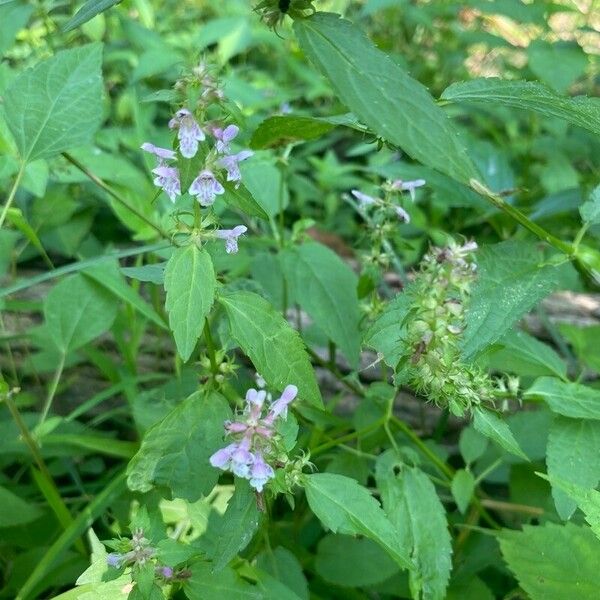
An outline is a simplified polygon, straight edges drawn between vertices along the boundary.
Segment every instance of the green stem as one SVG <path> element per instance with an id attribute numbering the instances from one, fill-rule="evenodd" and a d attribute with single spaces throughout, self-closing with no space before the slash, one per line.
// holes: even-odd
<path id="1" fill-rule="evenodd" d="M 575 253 L 575 247 L 571 244 L 560 240 L 532 221 L 524 214 L 520 210 L 506 202 L 502 197 L 494 193 L 481 183 L 475 179 L 470 179 L 470 185 L 473 190 L 488 200 L 497 208 L 509 216 L 542 240 L 546 242 L 570 257 L 574 257 Z"/>
<path id="2" fill-rule="evenodd" d="M 336 446 L 353 440 L 361 436 L 373 432 L 386 423 L 386 419 L 382 418 L 364 429 L 358 430 L 328 441 L 314 448 L 310 452 L 311 456 L 314 456 Z"/>
<path id="3" fill-rule="evenodd" d="M 41 415 L 39 423 L 41 425 L 46 419 L 56 393 L 60 379 L 62 375 L 64 369 L 66 357 L 66 353 L 62 353 L 61 357 L 53 378 L 50 385 L 47 396 Z"/>
<path id="4" fill-rule="evenodd" d="M 16 193 L 21 181 L 25 171 L 26 163 L 22 163 L 12 187 L 10 191 L 5 204 L 0 215 L 0 230 L 3 225 L 9 210 L 14 200 Z"/>
<path id="5" fill-rule="evenodd" d="M 62 527 L 66 530 L 72 525 L 73 519 L 52 477 L 42 456 L 38 445 L 29 430 L 12 398 L 12 392 L 9 391 L 2 396 L 21 434 L 22 439 L 29 449 L 38 469 L 38 475 L 43 484 L 38 486 L 54 512 Z M 77 549 L 84 554 L 86 554 L 85 546 L 81 540 L 77 540 Z"/>
<path id="6" fill-rule="evenodd" d="M 153 222 L 131 205 L 107 184 L 88 169 L 74 157 L 67 152 L 63 152 L 62 156 L 90 179 L 94 183 L 102 189 L 110 196 L 125 208 L 153 229 L 163 238 L 168 240 L 170 238 L 169 234 Z"/>
<path id="7" fill-rule="evenodd" d="M 216 353 L 214 341 L 211 334 L 210 327 L 208 319 L 205 319 L 204 330 L 204 336 L 206 344 L 208 354 L 211 366 L 211 371 L 214 377 L 218 374 L 219 368 L 216 359 Z"/>

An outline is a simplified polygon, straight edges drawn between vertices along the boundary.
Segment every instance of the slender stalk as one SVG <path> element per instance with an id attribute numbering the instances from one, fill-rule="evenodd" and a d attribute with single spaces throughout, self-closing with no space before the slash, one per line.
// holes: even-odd
<path id="1" fill-rule="evenodd" d="M 39 423 L 41 425 L 46 419 L 57 391 L 58 385 L 64 369 L 66 359 L 66 355 L 64 352 L 61 356 L 58 366 L 51 382 L 41 415 Z"/>
<path id="2" fill-rule="evenodd" d="M 3 225 L 9 210 L 14 200 L 16 193 L 21 181 L 25 171 L 26 164 L 22 163 L 8 196 L 5 204 L 0 215 L 0 230 Z"/>
<path id="3" fill-rule="evenodd" d="M 119 194 L 75 158 L 67 152 L 63 152 L 62 156 L 84 174 L 93 182 L 106 192 L 110 196 L 125 208 L 157 232 L 163 239 L 170 239 L 169 234 L 141 213 Z"/>
<path id="4" fill-rule="evenodd" d="M 204 328 L 204 336 L 206 344 L 208 354 L 211 366 L 211 371 L 214 377 L 218 374 L 219 368 L 216 359 L 216 353 L 215 346 L 210 329 L 210 325 L 208 320 L 206 318 Z"/>

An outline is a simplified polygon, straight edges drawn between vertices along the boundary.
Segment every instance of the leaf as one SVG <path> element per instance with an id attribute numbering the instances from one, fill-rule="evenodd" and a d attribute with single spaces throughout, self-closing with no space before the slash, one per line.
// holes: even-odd
<path id="1" fill-rule="evenodd" d="M 590 225 L 600 224 L 600 184 L 594 188 L 590 196 L 589 200 L 582 204 L 579 209 L 583 221 Z M 598 135 L 600 135 L 600 125 L 599 127 Z M 598 111 L 600 112 L 600 100 Z M 600 121 L 600 114 L 599 119 Z"/>
<path id="2" fill-rule="evenodd" d="M 381 494 L 384 509 L 394 527 L 403 537 L 403 546 L 407 548 L 416 565 L 409 575 L 410 585 L 413 596 L 429 600 L 444 598 L 452 567 L 451 557 L 452 550 L 445 510 L 438 497 L 436 490 L 426 474 L 416 468 L 407 467 L 397 460 L 397 456 L 392 450 L 380 455 L 376 464 L 376 481 Z"/>
<path id="3" fill-rule="evenodd" d="M 568 482 L 562 479 L 555 477 L 551 479 L 542 473 L 535 473 L 540 477 L 550 482 L 552 486 L 560 489 L 566 493 L 577 505 L 583 512 L 587 521 L 595 535 L 600 541 L 600 492 L 594 489 L 588 489 Z"/>
<path id="4" fill-rule="evenodd" d="M 523 452 L 507 424 L 494 413 L 488 410 L 481 408 L 476 408 L 473 412 L 474 419 L 473 426 L 477 431 L 498 444 L 508 452 L 526 460 L 529 458 Z"/>
<path id="5" fill-rule="evenodd" d="M 168 487 L 172 492 L 174 497 L 183 498 L 192 502 L 209 493 L 217 482 L 220 472 L 209 464 L 209 457 L 223 445 L 223 423 L 232 416 L 227 402 L 220 394 L 213 392 L 207 395 L 197 392 L 179 404 L 162 420 L 148 430 L 142 441 L 141 447 L 128 465 L 128 485 L 133 491 L 148 492 L 154 487 Z"/>
<path id="6" fill-rule="evenodd" d="M 496 78 L 482 78 L 465 82 L 455 83 L 450 86 L 442 93 L 441 99 L 452 102 L 462 102 L 480 104 L 501 105 L 534 111 L 545 116 L 561 119 L 600 135 L 600 99 L 581 96 L 573 97 L 561 96 L 543 84 L 535 82 L 519 81 L 506 81 Z"/>
<path id="7" fill-rule="evenodd" d="M 71 148 L 89 143 L 102 121 L 103 108 L 102 103 L 103 90 L 101 69 L 102 57 L 102 44 L 96 43 L 61 51 L 54 56 L 21 73 L 14 79 L 4 95 L 4 106 L 7 122 L 12 132 L 23 162 L 29 162 L 39 158 L 49 157 Z"/>
<path id="8" fill-rule="evenodd" d="M 359 125 L 355 117 L 350 113 L 328 117 L 316 117 L 301 115 L 277 115 L 269 117 L 262 122 L 252 135 L 250 147 L 254 149 L 260 149 L 293 143 L 299 141 L 304 141 L 316 139 L 324 135 L 339 125 L 343 125 L 363 131 L 363 127 Z"/>
<path id="9" fill-rule="evenodd" d="M 357 295 L 358 278 L 346 263 L 330 249 L 316 242 L 310 242 L 293 249 L 284 255 L 285 274 L 293 297 L 330 339 L 337 344 L 353 368 L 357 368 L 360 354 L 360 341 L 359 326 L 360 312 Z"/>
<path id="10" fill-rule="evenodd" d="M 459 447 L 461 455 L 467 464 L 471 464 L 481 456 L 483 455 L 488 446 L 488 439 L 479 433 L 473 428 L 470 426 L 462 429 L 459 440 Z"/>
<path id="11" fill-rule="evenodd" d="M 139 281 L 152 283 L 160 285 L 164 284 L 164 272 L 167 263 L 148 264 L 137 267 L 121 267 L 121 271 L 125 276 Z"/>
<path id="12" fill-rule="evenodd" d="M 191 578 L 185 582 L 184 587 L 185 596 L 190 600 L 261 600 L 261 595 L 257 589 L 246 582 L 229 566 L 217 573 L 212 572 L 209 563 L 197 563 L 191 566 Z"/>
<path id="13" fill-rule="evenodd" d="M 309 600 L 308 584 L 300 563 L 294 554 L 282 546 L 279 546 L 273 550 L 267 549 L 257 557 L 256 565 L 263 571 L 269 574 L 295 593 L 301 600 Z"/>
<path id="14" fill-rule="evenodd" d="M 112 326 L 117 313 L 117 306 L 112 295 L 107 292 L 95 283 L 88 280 L 80 274 L 75 274 L 64 279 L 51 289 L 44 303 L 44 313 L 47 330 L 57 349 L 64 355 L 83 346 L 98 337 Z"/>
<path id="15" fill-rule="evenodd" d="M 545 401 L 553 412 L 567 417 L 600 420 L 600 391 L 584 385 L 568 382 L 564 382 L 554 377 L 540 377 L 534 383 L 524 394 L 525 399 L 541 399 Z"/>
<path id="16" fill-rule="evenodd" d="M 107 10 L 121 1 L 122 0 L 88 0 L 66 24 L 62 28 L 63 32 L 68 32 L 82 25 L 97 15 Z"/>
<path id="17" fill-rule="evenodd" d="M 303 600 L 297 594 L 286 585 L 266 572 L 256 569 L 253 571 L 257 578 L 257 583 L 261 593 L 261 600 Z"/>
<path id="18" fill-rule="evenodd" d="M 225 182 L 223 185 L 225 192 L 223 198 L 226 203 L 232 207 L 241 211 L 249 216 L 255 216 L 265 220 L 268 219 L 268 215 L 264 208 L 259 203 L 245 186 L 241 184 L 237 187 L 231 182 Z"/>
<path id="19" fill-rule="evenodd" d="M 218 571 L 222 569 L 241 551 L 248 545 L 258 528 L 260 516 L 257 506 L 256 497 L 252 489 L 246 481 L 237 478 L 235 491 L 227 506 L 225 513 L 219 523 L 220 534 L 217 538 L 216 546 L 213 557 L 213 571 Z"/>
<path id="20" fill-rule="evenodd" d="M 472 294 L 472 298 L 467 315 L 467 325 L 463 341 L 463 353 L 466 358 L 472 357 L 499 339 L 520 317 L 559 285 L 559 268 L 545 263 L 535 243 L 508 241 L 485 247 L 477 253 L 478 275 Z"/>
<path id="21" fill-rule="evenodd" d="M 34 7 L 29 5 L 16 2 L 12 5 L 1 6 L 2 3 L 0 1 L 0 57 L 11 47 L 18 32 L 25 27 L 33 11 Z"/>
<path id="22" fill-rule="evenodd" d="M 333 535 L 329 534 L 320 540 L 315 557 L 315 569 L 318 575 L 329 583 L 343 587 L 362 587 L 374 585 L 384 581 L 398 572 L 398 566 L 378 544 L 367 538 L 355 538 L 343 535 Z"/>
<path id="23" fill-rule="evenodd" d="M 324 526 L 336 533 L 351 535 L 363 535 L 377 543 L 387 552 L 402 569 L 411 568 L 411 561 L 399 535 L 391 524 L 376 500 L 367 489 L 361 486 L 354 480 L 341 475 L 326 473 L 306 475 L 304 482 L 306 495 L 310 508 Z"/>
<path id="24" fill-rule="evenodd" d="M 538 78 L 560 93 L 565 93 L 573 82 L 584 74 L 588 63 L 588 58 L 580 46 L 576 43 L 566 43 L 562 42 L 550 43 L 538 38 L 533 40 L 528 46 L 527 51 L 529 67 Z"/>
<path id="25" fill-rule="evenodd" d="M 600 582 L 600 571 L 598 567 L 597 558 L 600 553 L 600 543 L 589 528 L 568 524 L 563 526 L 551 523 L 540 526 L 524 525 L 522 531 L 503 530 L 498 536 L 501 550 L 504 559 L 516 577 L 520 585 L 532 600 L 563 600 L 567 599 L 592 600 L 597 599 Z"/>
<path id="26" fill-rule="evenodd" d="M 498 345 L 503 346 L 498 350 L 492 349 L 490 360 L 492 370 L 508 371 L 520 376 L 536 376 L 551 375 L 562 378 L 566 378 L 566 364 L 556 352 L 548 345 L 523 331 L 517 330 L 511 332 L 500 339 Z"/>
<path id="27" fill-rule="evenodd" d="M 182 359 L 186 361 L 190 358 L 203 329 L 207 317 L 213 304 L 216 286 L 216 279 L 212 261 L 209 254 L 205 250 L 201 250 L 194 244 L 189 244 L 174 251 L 165 268 L 164 285 L 167 294 L 165 306 L 169 316 L 169 323 L 174 336 L 178 351 Z"/>
<path id="28" fill-rule="evenodd" d="M 125 281 L 119 269 L 118 263 L 115 261 L 96 265 L 83 271 L 83 275 L 90 278 L 98 284 L 128 304 L 147 319 L 155 324 L 162 329 L 167 330 L 168 328 L 162 317 L 131 287 Z"/>
<path id="29" fill-rule="evenodd" d="M 363 122 L 378 135 L 401 148 L 420 162 L 466 184 L 471 178 L 481 178 L 459 140 L 460 136 L 441 108 L 437 106 L 425 87 L 412 78 L 385 54 L 375 47 L 360 29 L 348 21 L 330 13 L 317 13 L 307 18 L 294 20 L 294 30 L 302 49 L 309 58 L 328 79 L 341 101 Z"/>
<path id="30" fill-rule="evenodd" d="M 7 217 L 9 222 L 22 233 L 41 255 L 49 266 L 53 269 L 53 266 L 41 242 L 38 237 L 36 232 L 26 219 L 20 209 L 14 208 L 10 208 L 7 213 Z"/>
<path id="31" fill-rule="evenodd" d="M 0 486 L 0 506 L 2 506 L 0 513 L 0 527 L 11 527 L 29 523 L 41 517 L 43 513 L 38 507 L 24 500 L 5 487 Z"/>
<path id="32" fill-rule="evenodd" d="M 384 309 L 367 331 L 365 335 L 364 344 L 374 348 L 378 353 L 383 355 L 385 363 L 394 370 L 406 352 L 406 348 L 402 342 L 402 335 L 405 330 L 404 321 L 412 305 L 410 293 L 405 292 L 398 294 Z"/>
<path id="33" fill-rule="evenodd" d="M 257 370 L 271 388 L 282 390 L 289 384 L 297 385 L 299 391 L 299 397 L 318 407 L 322 407 L 322 400 L 313 369 L 300 336 L 268 302 L 253 292 L 239 291 L 220 296 L 219 300 L 227 313 L 232 336 L 251 360 Z"/>
<path id="34" fill-rule="evenodd" d="M 473 475 L 469 470 L 459 469 L 456 472 L 452 480 L 451 487 L 451 492 L 459 510 L 464 515 L 472 498 L 475 486 L 475 481 Z"/>
<path id="35" fill-rule="evenodd" d="M 289 203 L 289 193 L 283 172 L 279 167 L 275 156 L 269 152 L 256 153 L 250 160 L 242 161 L 240 168 L 245 187 L 245 194 L 253 199 L 254 203 L 259 205 L 263 211 L 262 218 L 274 217 L 287 207 Z M 238 191 L 244 189 L 240 187 Z"/>
<path id="36" fill-rule="evenodd" d="M 555 418 L 551 425 L 547 443 L 546 456 L 547 472 L 551 480 L 556 478 L 586 488 L 595 488 L 600 480 L 600 422 L 566 418 L 561 416 Z M 576 508 L 576 503 L 559 487 L 552 486 L 552 493 L 557 511 L 560 517 L 565 520 L 571 517 Z"/>

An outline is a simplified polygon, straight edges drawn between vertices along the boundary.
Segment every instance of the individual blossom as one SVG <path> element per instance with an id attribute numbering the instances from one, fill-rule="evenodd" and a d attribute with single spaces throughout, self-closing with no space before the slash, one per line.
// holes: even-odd
<path id="1" fill-rule="evenodd" d="M 157 176 L 154 179 L 154 184 L 165 192 L 173 203 L 175 201 L 177 196 L 181 195 L 180 178 L 177 168 L 164 165 L 160 165 L 151 171 Z"/>
<path id="2" fill-rule="evenodd" d="M 169 121 L 169 129 L 178 129 L 178 136 L 181 154 L 186 158 L 194 158 L 198 149 L 198 142 L 205 140 L 205 135 L 192 114 L 189 110 L 182 108 L 176 112 L 175 116 Z"/>
<path id="3" fill-rule="evenodd" d="M 239 134 L 239 128 L 235 125 L 230 125 L 225 128 L 215 127 L 212 129 L 212 133 L 216 141 L 215 147 L 218 153 L 225 154 L 230 151 L 230 142 Z"/>
<path id="4" fill-rule="evenodd" d="M 220 158 L 217 162 L 217 166 L 226 170 L 227 172 L 227 181 L 239 183 L 241 180 L 241 172 L 239 167 L 239 163 L 245 160 L 253 155 L 253 152 L 249 150 L 245 150 L 233 155 L 227 155 Z"/>
<path id="5" fill-rule="evenodd" d="M 396 214 L 402 221 L 406 223 L 410 223 L 410 216 L 402 207 L 395 205 L 394 210 Z"/>
<path id="6" fill-rule="evenodd" d="M 225 190 L 220 182 L 216 178 L 212 171 L 204 168 L 199 174 L 193 182 L 188 190 L 190 194 L 196 197 L 201 206 L 205 207 L 210 206 L 214 203 L 217 195 L 223 194 Z"/>
<path id="7" fill-rule="evenodd" d="M 222 229 L 216 230 L 214 234 L 217 238 L 225 240 L 226 252 L 229 254 L 238 252 L 238 238 L 247 232 L 247 227 L 243 225 L 239 225 L 231 229 Z"/>
<path id="8" fill-rule="evenodd" d="M 222 470 L 231 471 L 237 476 L 249 480 L 250 484 L 257 492 L 262 493 L 264 486 L 276 475 L 271 464 L 280 454 L 278 446 L 280 444 L 276 428 L 279 419 L 285 419 L 288 406 L 297 397 L 298 389 L 293 385 L 288 385 L 278 399 L 268 404 L 267 415 L 263 417 L 265 404 L 270 397 L 265 390 L 249 389 L 246 395 L 245 408 L 237 420 L 225 422 L 224 426 L 227 436 L 234 439 L 232 443 L 214 453 L 210 458 L 211 465 Z"/>
<path id="9" fill-rule="evenodd" d="M 418 179 L 410 181 L 397 180 L 392 182 L 389 189 L 396 191 L 408 191 L 413 202 L 415 201 L 415 189 L 423 186 L 427 183 L 424 179 Z"/>
<path id="10" fill-rule="evenodd" d="M 360 206 L 364 208 L 368 206 L 380 203 L 378 199 L 363 193 L 358 190 L 354 189 L 355 190 L 351 190 L 352 195 L 358 200 Z"/>
<path id="11" fill-rule="evenodd" d="M 145 142 L 141 147 L 141 149 L 156 156 L 158 160 L 157 166 L 164 166 L 168 160 L 176 160 L 176 153 L 172 150 L 159 147 L 149 142 Z"/>

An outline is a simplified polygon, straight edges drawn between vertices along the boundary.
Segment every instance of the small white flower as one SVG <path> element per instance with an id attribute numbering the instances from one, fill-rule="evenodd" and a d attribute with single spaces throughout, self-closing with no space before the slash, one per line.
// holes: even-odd
<path id="1" fill-rule="evenodd" d="M 427 182 L 423 179 L 416 179 L 418 180 L 409 181 L 395 180 L 390 186 L 392 190 L 401 191 L 409 191 L 410 196 L 412 201 L 415 202 L 415 189 L 424 186 Z"/>
<path id="2" fill-rule="evenodd" d="M 224 229 L 215 231 L 215 237 L 225 240 L 226 246 L 226 252 L 229 254 L 238 252 L 238 238 L 242 235 L 246 233 L 247 227 L 243 225 L 239 225 L 230 230 Z"/>

